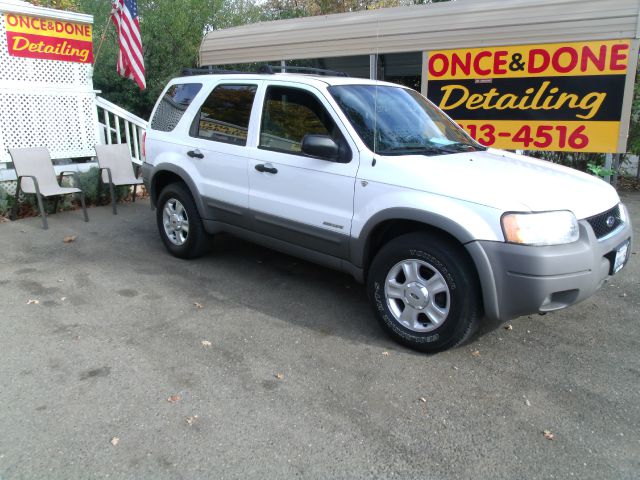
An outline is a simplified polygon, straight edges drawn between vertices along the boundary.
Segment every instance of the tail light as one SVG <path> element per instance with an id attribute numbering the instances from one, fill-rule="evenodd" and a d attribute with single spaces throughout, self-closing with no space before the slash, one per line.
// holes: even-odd
<path id="1" fill-rule="evenodd" d="M 145 130 L 142 134 L 141 145 L 141 155 L 142 157 L 141 159 L 144 163 L 146 160 L 146 132 Z"/>

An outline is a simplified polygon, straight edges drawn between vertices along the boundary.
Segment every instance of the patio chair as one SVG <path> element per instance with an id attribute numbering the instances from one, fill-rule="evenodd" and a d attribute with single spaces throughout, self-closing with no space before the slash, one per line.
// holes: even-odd
<path id="1" fill-rule="evenodd" d="M 122 144 L 100 145 L 95 145 L 100 174 L 98 185 L 99 192 L 103 183 L 108 183 L 109 187 L 113 214 L 117 214 L 116 204 L 115 187 L 118 186 L 133 185 L 133 197 L 132 201 L 135 202 L 137 186 L 143 183 L 143 180 L 138 178 L 137 172 L 134 172 L 132 159 L 129 146 L 127 143 Z"/>
<path id="2" fill-rule="evenodd" d="M 16 195 L 10 218 L 16 220 L 20 192 L 27 194 L 35 194 L 44 229 L 48 229 L 47 215 L 44 206 L 44 198 L 55 196 L 54 211 L 57 211 L 59 196 L 79 193 L 85 222 L 89 221 L 86 208 L 84 192 L 78 188 L 67 188 L 59 186 L 64 176 L 73 175 L 78 186 L 77 172 L 67 171 L 62 171 L 57 179 L 49 152 L 46 147 L 35 147 L 31 148 L 8 148 L 17 176 Z"/>

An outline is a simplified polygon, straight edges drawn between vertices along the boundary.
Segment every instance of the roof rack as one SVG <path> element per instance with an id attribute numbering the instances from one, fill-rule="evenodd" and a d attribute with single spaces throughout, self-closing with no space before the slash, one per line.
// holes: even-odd
<path id="1" fill-rule="evenodd" d="M 261 65 L 258 69 L 258 73 L 265 74 L 272 74 L 276 71 L 279 71 L 283 73 L 301 73 L 333 76 L 348 77 L 349 75 L 344 72 L 311 67 L 274 65 L 267 65 Z"/>
<path id="2" fill-rule="evenodd" d="M 182 75 L 185 76 L 201 75 L 212 74 L 246 74 L 252 72 L 243 72 L 235 70 L 222 69 L 209 66 L 210 67 L 196 68 L 186 68 L 182 69 Z"/>

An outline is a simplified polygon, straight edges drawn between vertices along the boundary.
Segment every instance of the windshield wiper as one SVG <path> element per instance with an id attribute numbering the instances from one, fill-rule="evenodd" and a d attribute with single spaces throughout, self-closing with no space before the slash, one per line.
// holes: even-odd
<path id="1" fill-rule="evenodd" d="M 479 151 L 483 151 L 487 148 L 480 145 L 478 145 L 478 146 L 470 144 L 459 142 L 454 142 L 456 143 L 448 144 L 447 147 L 458 148 L 457 152 L 464 152 Z"/>
<path id="2" fill-rule="evenodd" d="M 398 147 L 383 151 L 376 152 L 383 155 L 394 155 L 414 153 L 421 154 L 439 155 L 445 153 L 459 153 L 466 150 L 454 149 L 448 148 L 456 144 L 441 145 L 433 143 L 429 145 L 409 145 Z"/>

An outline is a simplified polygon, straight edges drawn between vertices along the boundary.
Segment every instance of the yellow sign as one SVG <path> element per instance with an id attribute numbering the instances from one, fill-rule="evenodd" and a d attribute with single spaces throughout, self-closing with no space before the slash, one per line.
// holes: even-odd
<path id="1" fill-rule="evenodd" d="M 30 16 L 21 14 L 5 13 L 4 18 L 9 54 L 13 56 L 85 63 L 93 62 L 92 39 L 92 25 Z"/>
<path id="2" fill-rule="evenodd" d="M 462 126 L 477 140 L 487 146 L 510 149 L 598 152 L 617 152 L 626 80 L 632 44 L 627 40 L 608 41 L 449 50 L 430 52 L 428 60 L 428 97 Z"/>

